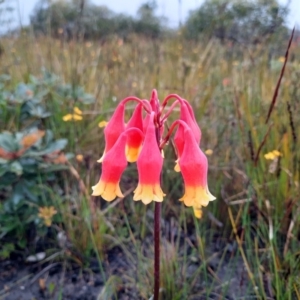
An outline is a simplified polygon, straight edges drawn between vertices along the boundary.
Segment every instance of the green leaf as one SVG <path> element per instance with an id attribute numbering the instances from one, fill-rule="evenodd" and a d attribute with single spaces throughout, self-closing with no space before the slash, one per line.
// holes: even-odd
<path id="1" fill-rule="evenodd" d="M 7 164 L 9 161 L 0 157 L 0 164 Z"/>
<path id="2" fill-rule="evenodd" d="M 67 144 L 68 143 L 67 139 L 60 139 L 58 140 L 53 142 L 47 145 L 45 149 L 38 151 L 31 150 L 27 151 L 24 157 L 33 157 L 46 155 L 54 152 L 63 150 Z"/>
<path id="3" fill-rule="evenodd" d="M 14 173 L 19 176 L 23 174 L 23 169 L 21 164 L 19 163 L 21 162 L 15 161 L 11 163 L 10 166 L 10 172 Z"/>
<path id="4" fill-rule="evenodd" d="M 17 243 L 20 248 L 23 249 L 26 247 L 27 243 L 26 244 L 26 239 L 19 239 Z"/>
<path id="5" fill-rule="evenodd" d="M 16 191 L 16 189 L 11 196 L 11 200 L 14 205 L 15 206 L 17 207 L 24 198 L 21 191 L 19 190 Z"/>
<path id="6" fill-rule="evenodd" d="M 10 254 L 15 250 L 15 248 L 14 244 L 10 243 L 6 243 L 1 246 L 0 253 L 0 259 L 4 259 L 9 258 Z M 1 227 L 0 230 L 1 232 Z"/>
<path id="7" fill-rule="evenodd" d="M 4 149 L 5 151 L 10 152 L 14 152 L 19 150 L 20 149 L 20 145 L 19 144 L 16 140 L 14 136 L 9 132 L 4 132 L 0 134 L 0 147 Z"/>

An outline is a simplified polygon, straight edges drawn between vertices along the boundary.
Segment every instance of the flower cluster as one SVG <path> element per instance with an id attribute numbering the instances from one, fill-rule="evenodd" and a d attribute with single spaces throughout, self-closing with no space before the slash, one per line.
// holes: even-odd
<path id="1" fill-rule="evenodd" d="M 155 89 L 152 93 L 150 101 L 133 97 L 127 97 L 120 102 L 110 120 L 104 129 L 105 143 L 104 153 L 98 162 L 102 163 L 102 173 L 99 181 L 93 188 L 93 196 L 100 196 L 107 201 L 111 201 L 118 197 L 124 197 L 119 185 L 122 174 L 127 166 L 127 162 L 136 162 L 139 176 L 138 185 L 134 192 L 133 200 L 137 201 L 141 200 L 145 205 L 153 201 L 162 202 L 165 195 L 162 190 L 160 182 L 163 163 L 163 149 L 170 139 L 173 131 L 175 131 L 174 140 L 177 156 L 175 171 L 181 172 L 185 186 L 185 192 L 181 200 L 186 206 L 193 207 L 195 216 L 200 218 L 202 214 L 201 208 L 216 198 L 209 192 L 207 184 L 208 160 L 200 148 L 201 131 L 196 121 L 193 110 L 188 101 L 175 94 L 168 95 L 160 105 Z M 170 127 L 169 131 L 164 135 L 165 123 L 176 105 L 180 105 L 180 117 Z M 137 104 L 131 118 L 126 125 L 124 118 L 125 106 L 128 101 L 135 101 Z M 172 98 L 176 100 L 164 114 L 168 101 Z"/>
<path id="2" fill-rule="evenodd" d="M 73 112 L 73 114 L 69 114 L 65 115 L 62 119 L 66 122 L 74 120 L 75 121 L 80 121 L 84 118 L 82 116 L 82 112 L 78 107 L 74 107 Z"/>

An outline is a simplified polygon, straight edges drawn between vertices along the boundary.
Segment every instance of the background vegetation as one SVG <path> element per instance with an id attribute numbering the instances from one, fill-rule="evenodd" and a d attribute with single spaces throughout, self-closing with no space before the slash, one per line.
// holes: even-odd
<path id="1" fill-rule="evenodd" d="M 131 165 L 122 178 L 122 186 L 127 198 L 109 203 L 91 197 L 91 188 L 98 180 L 101 167 L 96 162 L 103 150 L 103 129 L 98 126 L 99 122 L 109 119 L 118 101 L 129 95 L 148 98 L 153 88 L 157 88 L 161 99 L 169 93 L 177 93 L 191 102 L 203 134 L 201 146 L 209 157 L 209 190 L 218 197 L 205 211 L 203 219 L 196 221 L 191 210 L 182 206 L 178 200 L 182 193 L 182 181 L 179 174 L 173 172 L 175 156 L 171 146 L 165 155 L 163 189 L 167 194 L 163 203 L 162 250 L 162 273 L 163 299 L 239 299 L 247 296 L 257 299 L 300 299 L 299 271 L 299 191 L 300 159 L 298 129 L 300 125 L 299 113 L 300 81 L 299 43 L 294 38 L 274 109 L 268 122 L 267 117 L 278 79 L 285 60 L 285 52 L 288 42 L 288 30 L 285 26 L 286 11 L 274 1 L 240 2 L 210 0 L 192 14 L 180 30 L 165 29 L 155 13 L 155 3 L 147 3 L 141 7 L 137 18 L 116 15 L 105 8 L 82 2 L 55 2 L 50 6 L 39 6 L 32 17 L 31 26 L 15 35 L 1 37 L 0 99 L 0 261 L 7 259 L 32 262 L 32 255 L 42 252 L 42 258 L 35 258 L 34 264 L 56 263 L 90 273 L 100 272 L 103 286 L 99 295 L 100 299 L 111 299 L 114 294 L 117 299 L 150 299 L 153 280 L 153 205 L 146 206 L 132 201 L 132 191 L 136 184 L 137 176 L 135 166 Z M 206 20 L 202 14 L 208 10 L 216 17 Z M 212 20 L 214 27 L 202 23 Z M 50 296 L 54 288 L 46 287 Z M 70 35 L 67 28 L 72 28 Z"/>

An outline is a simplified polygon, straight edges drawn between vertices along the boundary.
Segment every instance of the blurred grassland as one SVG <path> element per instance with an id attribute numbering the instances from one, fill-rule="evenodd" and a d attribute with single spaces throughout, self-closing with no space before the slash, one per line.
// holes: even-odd
<path id="1" fill-rule="evenodd" d="M 145 259 L 139 251 L 140 244 L 151 230 L 151 218 L 147 220 L 152 207 L 133 203 L 131 194 L 122 202 L 111 208 L 97 199 L 96 221 L 98 230 L 92 232 L 90 225 L 78 226 L 78 219 L 88 224 L 90 199 L 90 186 L 95 184 L 99 175 L 99 168 L 95 161 L 101 156 L 104 148 L 103 139 L 103 129 L 96 126 L 101 120 L 108 120 L 118 102 L 129 94 L 148 99 L 153 88 L 157 89 L 160 100 L 170 93 L 176 93 L 190 101 L 203 134 L 201 144 L 202 151 L 210 149 L 208 182 L 210 191 L 218 198 L 204 210 L 204 217 L 199 221 L 194 219 L 191 210 L 182 206 L 178 199 L 182 194 L 181 176 L 173 171 L 175 156 L 171 146 L 165 152 L 163 191 L 167 194 L 163 203 L 163 218 L 177 224 L 179 229 L 185 232 L 194 231 L 196 236 L 194 250 L 202 262 L 194 277 L 211 277 L 212 286 L 216 279 L 222 260 L 216 271 L 207 271 L 209 251 L 219 238 L 226 245 L 233 244 L 237 246 L 236 255 L 242 259 L 250 283 L 246 293 L 265 299 L 275 295 L 281 299 L 299 299 L 300 290 L 296 277 L 299 266 L 299 209 L 300 143 L 299 139 L 300 117 L 300 67 L 299 46 L 293 42 L 275 108 L 267 125 L 266 118 L 283 62 L 283 57 L 268 54 L 268 45 L 237 46 L 212 40 L 205 44 L 186 41 L 180 35 L 172 39 L 148 40 L 133 36 L 125 41 L 116 37 L 103 41 L 67 41 L 45 37 L 36 39 L 29 35 L 20 37 L 0 40 L 3 50 L 1 56 L 0 73 L 12 76 L 11 85 L 28 81 L 30 74 L 39 76 L 43 68 L 60 77 L 62 82 L 69 83 L 74 87 L 81 86 L 96 97 L 96 103 L 81 108 L 77 99 L 47 104 L 54 115 L 45 123 L 54 131 L 56 138 L 68 138 L 70 151 L 85 156 L 86 164 L 70 161 L 85 186 L 85 191 L 77 196 L 70 190 L 78 211 L 76 217 L 72 216 L 68 204 L 57 202 L 65 221 L 69 236 L 79 250 L 83 252 L 90 240 L 101 256 L 112 245 L 119 244 L 125 252 L 127 240 L 132 241 L 142 264 Z M 182 272 L 177 263 L 183 259 L 183 266 L 189 258 L 186 252 L 180 257 L 181 242 L 173 244 L 166 238 L 172 249 L 162 263 L 164 285 L 174 298 L 177 292 L 184 300 L 196 282 L 185 280 L 176 285 L 170 273 Z M 151 271 L 139 267 L 140 280 L 137 288 L 143 300 L 151 290 Z M 134 187 L 136 180 L 135 166 L 131 166 L 126 172 L 122 184 L 123 191 Z M 83 120 L 76 122 L 63 122 L 62 117 L 73 110 L 78 104 L 83 113 Z M 19 125 L 11 117 L 1 130 L 17 131 Z M 267 160 L 263 155 L 277 149 L 282 155 L 273 160 Z M 148 289 L 139 283 L 149 280 Z M 105 216 L 101 214 L 100 209 L 109 209 Z M 66 174 L 65 185 L 71 180 Z M 258 156 L 258 148 L 265 141 Z M 218 291 L 226 289 L 224 283 Z M 208 291 L 216 291 L 215 286 Z"/>

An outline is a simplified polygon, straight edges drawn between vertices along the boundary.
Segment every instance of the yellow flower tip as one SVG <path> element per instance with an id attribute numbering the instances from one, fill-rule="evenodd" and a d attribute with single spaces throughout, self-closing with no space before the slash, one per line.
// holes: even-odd
<path id="1" fill-rule="evenodd" d="M 143 147 L 136 147 L 138 148 L 130 147 L 127 145 L 125 147 L 125 153 L 127 161 L 131 163 L 136 162 L 138 158 L 140 152 L 142 148 Z"/>
<path id="2" fill-rule="evenodd" d="M 191 186 L 186 186 L 185 189 L 185 193 L 181 199 L 178 200 L 183 201 L 186 206 L 189 207 L 197 205 L 198 206 L 202 206 L 206 207 L 210 201 L 212 201 L 216 199 L 209 191 L 207 186 L 205 187 L 199 186 L 195 187 Z"/>
<path id="3" fill-rule="evenodd" d="M 161 153 L 162 158 L 165 158 L 164 151 L 162 148 Z"/>
<path id="4" fill-rule="evenodd" d="M 98 127 L 102 128 L 106 126 L 108 123 L 107 121 L 101 121 L 98 123 Z"/>
<path id="5" fill-rule="evenodd" d="M 83 161 L 84 157 L 82 154 L 78 154 L 77 156 L 76 154 L 76 158 L 77 162 L 81 163 Z"/>
<path id="6" fill-rule="evenodd" d="M 282 63 L 284 63 L 285 59 L 286 58 L 282 56 L 278 58 L 278 61 Z"/>
<path id="7" fill-rule="evenodd" d="M 109 202 L 113 200 L 117 197 L 124 198 L 124 196 L 121 191 L 119 185 L 119 183 L 107 182 L 100 180 L 97 185 L 93 186 L 92 189 L 93 191 L 92 196 L 100 196 L 105 200 Z"/>
<path id="8" fill-rule="evenodd" d="M 74 114 L 82 115 L 82 111 L 77 107 L 75 107 L 73 108 Z"/>
<path id="9" fill-rule="evenodd" d="M 213 150 L 211 149 L 207 149 L 205 152 L 205 154 L 209 156 L 213 154 Z"/>
<path id="10" fill-rule="evenodd" d="M 195 217 L 199 219 L 202 217 L 203 213 L 201 207 L 199 207 L 193 206 L 193 209 Z"/>
<path id="11" fill-rule="evenodd" d="M 158 202 L 162 202 L 165 195 L 162 191 L 159 185 L 159 184 L 154 185 L 148 184 L 138 184 L 137 188 L 135 189 L 134 194 L 133 200 L 135 201 L 139 201 L 140 200 L 146 205 L 152 202 L 153 201 Z"/>
<path id="12" fill-rule="evenodd" d="M 174 162 L 176 163 L 174 167 L 174 169 L 176 172 L 180 172 L 179 159 L 178 159 Z"/>

